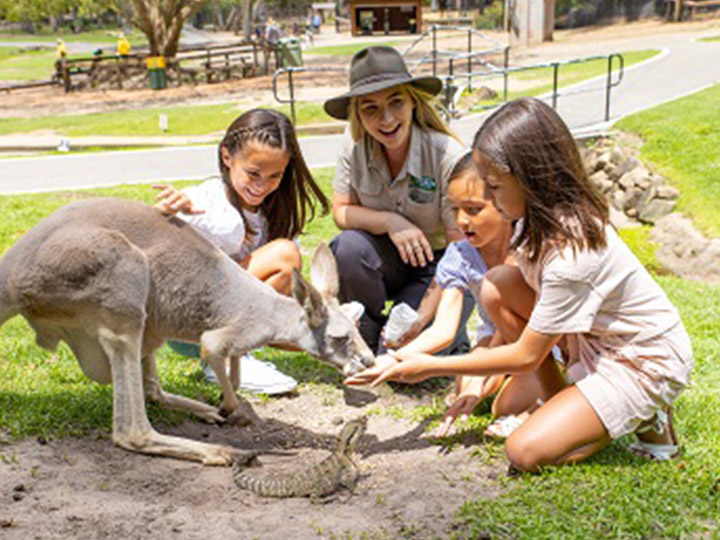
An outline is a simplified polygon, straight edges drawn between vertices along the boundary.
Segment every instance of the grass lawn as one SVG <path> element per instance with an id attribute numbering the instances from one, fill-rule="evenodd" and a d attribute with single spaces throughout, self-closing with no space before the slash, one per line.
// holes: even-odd
<path id="1" fill-rule="evenodd" d="M 632 456 L 625 448 L 631 438 L 624 438 L 583 464 L 515 478 L 497 478 L 498 495 L 481 499 L 467 498 L 457 516 L 453 537 L 459 539 L 492 537 L 546 539 L 569 538 L 716 538 L 720 508 L 720 416 L 715 413 L 720 407 L 720 288 L 670 277 L 657 279 L 680 310 L 693 341 L 696 357 L 695 386 L 683 393 L 677 403 L 677 426 L 684 448 L 683 460 L 670 463 L 651 463 Z M 62 345 L 56 354 L 37 348 L 31 331 L 22 318 L 14 318 L 0 330 L 0 440 L 42 435 L 49 438 L 109 431 L 112 405 L 111 390 L 86 380 L 66 346 Z M 0 197 L 0 254 L 4 252 L 42 217 L 74 199 L 99 195 L 110 195 L 151 202 L 155 192 L 147 186 L 135 185 L 96 190 Z M 217 402 L 219 395 L 217 388 L 203 382 L 197 361 L 183 358 L 163 347 L 158 358 L 160 377 L 168 391 Z M 263 355 L 302 383 L 322 386 L 339 384 L 340 375 L 303 354 L 266 350 Z M 301 240 L 306 255 L 323 239 L 328 240 L 336 231 L 329 215 L 313 220 Z M 649 268 L 658 266 L 644 228 L 621 232 L 626 240 Z M 504 463 L 501 445 L 495 443 L 477 445 L 476 459 Z M 374 411 L 380 414 L 403 414 L 414 418 L 439 417 L 440 407 Z M 152 423 L 177 423 L 185 416 L 152 406 L 149 411 Z M 488 423 L 489 407 L 482 406 L 467 423 L 467 430 Z M 325 191 L 329 192 L 332 169 L 321 169 L 315 175 Z M 450 452 L 458 440 L 446 443 Z"/>
<path id="2" fill-rule="evenodd" d="M 627 117 L 616 124 L 616 128 L 637 133 L 646 141 L 641 149 L 641 157 L 680 190 L 681 194 L 678 204 L 678 210 L 691 217 L 697 227 L 709 236 L 720 238 L 720 156 L 720 84 L 692 95 Z"/>
<path id="3" fill-rule="evenodd" d="M 0 41 L 37 42 L 45 42 L 54 46 L 58 37 L 62 38 L 67 43 L 77 42 L 98 43 L 116 43 L 118 33 L 122 31 L 121 28 L 111 28 L 88 31 L 74 34 L 69 29 L 64 28 L 58 33 L 52 32 L 51 28 L 42 28 L 38 34 L 29 34 L 17 32 L 4 32 L 0 33 Z M 125 35 L 132 46 L 144 46 L 147 42 L 146 37 L 139 30 Z"/>
<path id="4" fill-rule="evenodd" d="M 47 80 L 51 78 L 55 71 L 55 66 L 56 54 L 54 50 L 27 51 L 22 52 L 18 49 L 4 47 L 0 47 L 0 81 L 15 80 L 13 81 Z"/>
<path id="5" fill-rule="evenodd" d="M 221 103 L 223 104 L 169 107 L 153 109 L 132 109 L 90 114 L 25 118 L 0 118 L 0 134 L 21 133 L 52 129 L 58 134 L 70 136 L 90 136 L 94 135 L 117 136 L 190 135 L 195 135 L 224 132 L 234 119 L 249 108 L 241 108 L 235 103 Z M 323 111 L 321 103 L 297 103 L 296 110 L 298 124 L 307 124 L 329 122 L 333 120 Z M 163 133 L 158 126 L 158 114 L 167 114 L 169 130 Z M 290 108 L 286 104 L 271 107 L 290 116 Z"/>
<path id="6" fill-rule="evenodd" d="M 303 54 L 312 55 L 352 56 L 357 52 L 371 45 L 378 45 L 381 43 L 375 42 L 360 42 L 358 43 L 353 43 L 337 45 L 320 46 L 307 49 Z M 393 41 L 386 42 L 382 42 L 383 47 L 384 46 L 396 47 L 405 42 Z"/>

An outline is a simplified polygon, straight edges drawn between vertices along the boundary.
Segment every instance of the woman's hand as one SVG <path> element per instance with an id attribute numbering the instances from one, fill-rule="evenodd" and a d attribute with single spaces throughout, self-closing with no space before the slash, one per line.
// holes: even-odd
<path id="1" fill-rule="evenodd" d="M 371 388 L 375 387 L 385 381 L 391 380 L 411 384 L 417 383 L 433 376 L 433 370 L 436 365 L 436 359 L 429 355 L 414 353 L 391 353 L 396 361 L 393 365 L 387 361 L 383 361 L 381 365 L 359 373 L 345 380 L 345 384 L 369 384 Z"/>
<path id="2" fill-rule="evenodd" d="M 153 189 L 162 190 L 154 199 L 159 202 L 154 206 L 165 213 L 174 215 L 180 212 L 187 214 L 201 214 L 205 212 L 204 210 L 195 208 L 191 200 L 183 192 L 176 189 L 172 186 L 168 184 L 158 184 L 152 186 Z"/>
<path id="3" fill-rule="evenodd" d="M 388 236 L 396 247 L 404 264 L 410 264 L 415 267 L 423 267 L 433 260 L 433 252 L 430 244 L 424 234 L 420 229 L 403 217 L 397 214 L 394 214 L 388 225 Z"/>

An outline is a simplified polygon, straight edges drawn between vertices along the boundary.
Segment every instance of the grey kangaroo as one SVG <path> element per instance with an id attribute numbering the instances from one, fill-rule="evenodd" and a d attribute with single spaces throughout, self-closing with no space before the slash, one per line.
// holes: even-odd
<path id="1" fill-rule="evenodd" d="M 145 398 L 195 414 L 208 421 L 220 421 L 240 410 L 237 394 L 239 355 L 266 344 L 286 345 L 304 350 L 350 375 L 372 365 L 375 359 L 358 332 L 355 320 L 337 303 L 338 279 L 334 258 L 326 244 L 316 249 L 311 266 L 311 286 L 296 272 L 293 278 L 293 298 L 283 296 L 251 275 L 184 222 L 141 203 L 105 198 L 71 203 L 43 220 L 23 237 L 0 259 L 0 325 L 18 313 L 27 319 L 40 346 L 54 350 L 61 339 L 69 345 L 86 376 L 102 384 L 113 384 L 113 440 L 116 445 L 132 451 L 198 461 L 208 465 L 227 465 L 244 454 L 237 449 L 160 434 L 151 427 L 146 412 Z M 223 395 L 219 408 L 163 391 L 157 379 L 154 352 L 169 338 L 201 343 L 202 357 L 215 370 Z M 226 373 L 225 358 L 231 358 L 231 378 Z"/>

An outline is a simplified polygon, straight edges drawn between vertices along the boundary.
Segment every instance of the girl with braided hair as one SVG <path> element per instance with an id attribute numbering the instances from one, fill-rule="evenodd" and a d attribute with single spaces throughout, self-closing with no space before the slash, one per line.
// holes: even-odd
<path id="1" fill-rule="evenodd" d="M 292 124 L 284 114 L 268 109 L 253 109 L 239 116 L 229 127 L 218 148 L 218 158 L 221 176 L 181 190 L 166 184 L 152 186 L 159 191 L 156 207 L 166 213 L 174 214 L 196 228 L 209 240 L 253 275 L 283 294 L 290 295 L 293 270 L 301 268 L 301 256 L 295 239 L 302 231 L 306 222 L 313 217 L 318 204 L 326 214 L 330 203 L 313 179 L 302 156 Z M 242 389 L 268 394 L 289 392 L 296 387 L 296 382 L 278 371 L 270 364 L 262 363 L 249 354 L 241 359 L 243 378 Z M 199 351 L 184 344 L 170 343 L 171 347 L 179 352 L 194 356 Z M 208 367 L 206 374 L 210 380 L 215 376 Z"/>

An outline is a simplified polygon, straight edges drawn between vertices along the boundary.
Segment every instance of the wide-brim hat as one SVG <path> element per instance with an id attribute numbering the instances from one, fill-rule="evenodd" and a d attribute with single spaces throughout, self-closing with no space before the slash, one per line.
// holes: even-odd
<path id="1" fill-rule="evenodd" d="M 402 84 L 409 84 L 434 96 L 442 90 L 442 82 L 438 77 L 428 76 L 412 77 L 400 53 L 392 47 L 382 46 L 370 46 L 356 53 L 352 59 L 350 69 L 350 89 L 347 93 L 327 100 L 324 104 L 325 111 L 332 117 L 343 120 L 347 120 L 350 98 L 372 93 Z"/>

